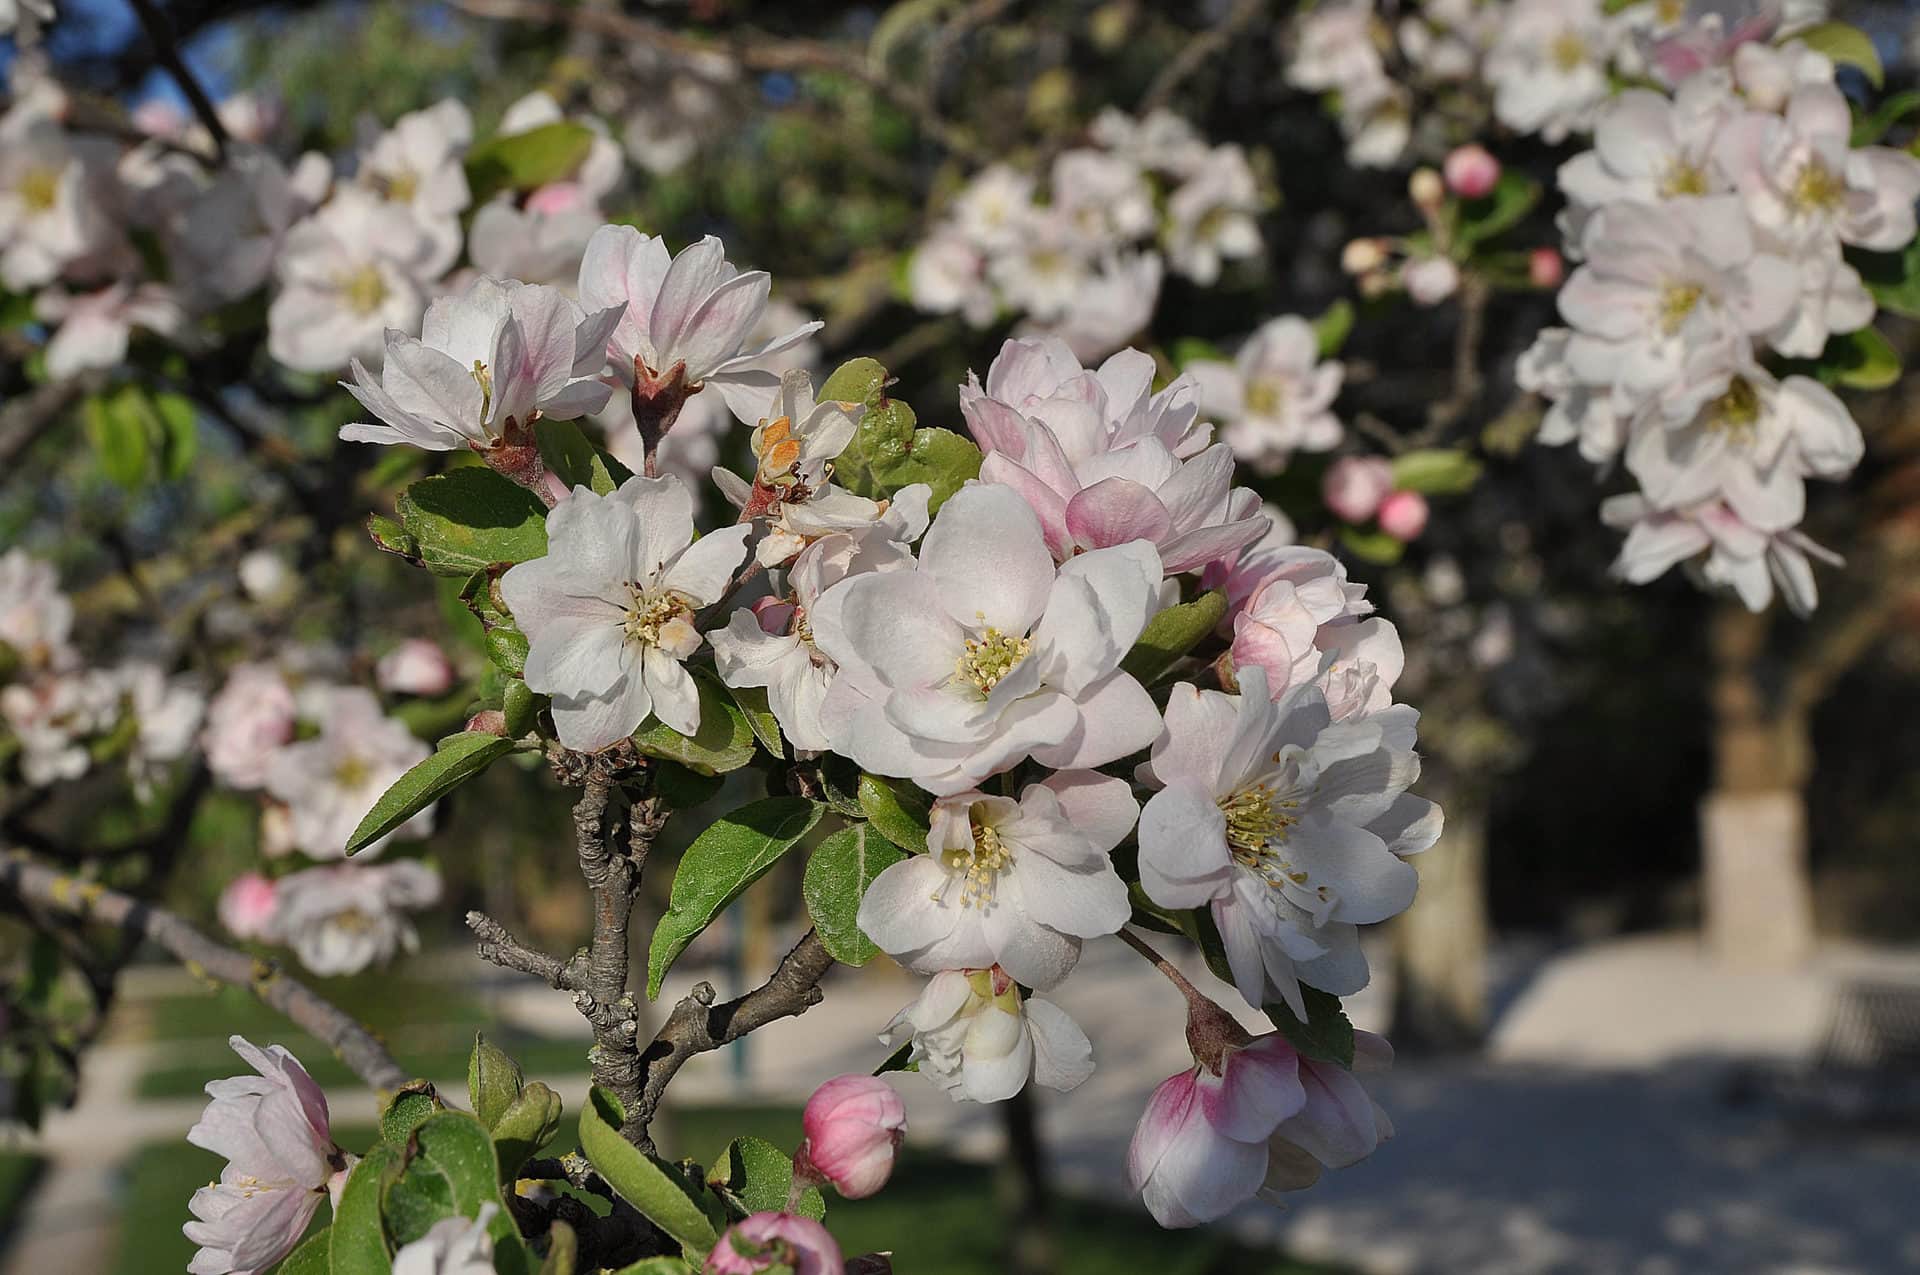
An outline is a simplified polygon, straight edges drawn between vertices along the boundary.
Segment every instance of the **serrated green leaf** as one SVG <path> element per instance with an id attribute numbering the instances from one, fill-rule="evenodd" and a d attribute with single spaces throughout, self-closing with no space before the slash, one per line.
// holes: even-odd
<path id="1" fill-rule="evenodd" d="M 672 883 L 669 907 L 653 933 L 648 962 L 648 998 L 657 998 L 663 977 L 679 954 L 737 897 L 812 829 L 824 810 L 823 804 L 794 797 L 773 797 L 748 804 L 719 819 L 700 834 L 683 853 Z"/>
<path id="2" fill-rule="evenodd" d="M 763 687 L 730 687 L 726 687 L 731 698 L 744 715 L 755 737 L 772 756 L 780 758 L 785 756 L 784 740 L 777 720 L 770 708 L 767 689 Z"/>
<path id="3" fill-rule="evenodd" d="M 978 476 L 982 454 L 970 440 L 949 430 L 916 427 L 916 418 L 910 406 L 884 394 L 890 378 L 884 368 L 872 358 L 857 358 L 843 365 L 822 384 L 819 399 L 862 403 L 866 407 L 854 436 L 835 462 L 835 479 L 851 491 L 874 499 L 889 498 L 905 485 L 925 482 L 931 487 L 930 510 L 934 511 L 967 481 Z"/>
<path id="4" fill-rule="evenodd" d="M 310 1235 L 275 1268 L 275 1275 L 330 1275 L 330 1251 L 331 1229 L 330 1225 Z"/>
<path id="5" fill-rule="evenodd" d="M 810 1187 L 802 1192 L 796 1208 L 789 1210 L 786 1205 L 793 1179 L 793 1155 L 758 1137 L 743 1136 L 734 1140 L 708 1175 L 708 1185 L 732 1205 L 739 1216 L 760 1212 L 794 1212 L 818 1221 L 826 1215 L 825 1201 L 818 1188 Z"/>
<path id="6" fill-rule="evenodd" d="M 381 1117 L 382 1138 L 389 1144 L 403 1146 L 415 1128 L 436 1112 L 443 1109 L 431 1084 L 424 1081 L 414 1081 L 397 1092 L 385 1108 Z"/>
<path id="7" fill-rule="evenodd" d="M 901 849 L 914 853 L 924 852 L 927 847 L 931 798 L 905 780 L 892 780 L 862 772 L 858 780 L 857 795 L 860 808 L 875 829 Z"/>
<path id="8" fill-rule="evenodd" d="M 1826 384 L 1861 390 L 1884 389 L 1898 380 L 1902 370 L 1900 357 L 1886 338 L 1874 328 L 1868 327 L 1855 332 L 1833 335 L 1823 351 L 1817 367 L 1818 378 Z"/>
<path id="9" fill-rule="evenodd" d="M 397 521 L 376 514 L 370 515 L 365 524 L 370 537 L 378 549 L 410 560 L 419 558 L 419 544 Z"/>
<path id="10" fill-rule="evenodd" d="M 1404 543 L 1382 531 L 1345 526 L 1340 529 L 1339 538 L 1342 545 L 1351 553 L 1362 560 L 1382 565 L 1392 565 L 1398 562 L 1404 554 L 1405 547 Z"/>
<path id="11" fill-rule="evenodd" d="M 872 881 L 886 868 L 904 860 L 908 856 L 879 833 L 871 833 L 868 823 L 860 822 L 843 829 L 822 840 L 810 856 L 803 878 L 803 899 L 823 945 L 834 959 L 850 966 L 863 966 L 879 952 L 877 946 L 858 928 L 857 915 L 860 902 Z"/>
<path id="12" fill-rule="evenodd" d="M 606 1183 L 696 1259 L 703 1257 L 714 1245 L 718 1235 L 699 1202 L 696 1189 L 672 1167 L 643 1153 L 619 1133 L 626 1114 L 618 1098 L 601 1086 L 592 1087 L 578 1126 L 582 1149 Z"/>
<path id="13" fill-rule="evenodd" d="M 466 466 L 411 483 L 395 501 L 401 527 L 418 543 L 418 555 L 425 566 L 439 574 L 466 577 L 495 563 L 519 563 L 546 555 L 546 509 L 534 495 L 491 470 L 480 466 Z"/>
<path id="14" fill-rule="evenodd" d="M 500 1275 L 531 1275 L 537 1267 L 503 1204 L 498 1185 L 498 1164 L 492 1140 L 476 1118 L 466 1113 L 448 1110 L 431 1116 L 412 1133 L 401 1167 L 382 1192 L 382 1211 L 396 1245 L 403 1245 L 423 1236 L 437 1221 L 454 1216 L 474 1218 L 489 1201 L 500 1206 L 487 1229 L 494 1242 L 494 1266 Z"/>
<path id="15" fill-rule="evenodd" d="M 1392 460 L 1392 479 L 1394 488 L 1428 494 L 1458 494 L 1471 490 L 1485 468 L 1479 460 L 1459 449 L 1421 449 L 1403 453 Z"/>
<path id="16" fill-rule="evenodd" d="M 1877 90 L 1884 86 L 1884 72 L 1881 61 L 1871 39 L 1864 31 L 1845 23 L 1828 21 L 1799 32 L 1794 36 L 1811 49 L 1825 55 L 1837 65 L 1853 66 L 1861 70 L 1871 85 Z"/>
<path id="17" fill-rule="evenodd" d="M 1227 599 L 1224 591 L 1215 588 L 1191 601 L 1168 608 L 1152 618 L 1122 661 L 1121 668 L 1143 684 L 1150 684 L 1174 665 L 1177 661 L 1214 631 L 1226 613 Z"/>
<path id="18" fill-rule="evenodd" d="M 1333 358 L 1342 350 L 1351 332 L 1355 319 L 1354 309 L 1350 302 L 1343 298 L 1337 300 L 1312 322 L 1321 358 Z"/>
<path id="19" fill-rule="evenodd" d="M 1542 191 L 1541 184 L 1517 170 L 1504 172 L 1492 192 L 1482 198 L 1461 201 L 1458 234 L 1459 241 L 1469 248 L 1494 237 L 1518 224 L 1538 204 Z"/>
<path id="20" fill-rule="evenodd" d="M 513 741 L 483 732 L 460 732 L 441 740 L 435 752 L 405 773 L 377 801 L 358 826 L 344 850 L 350 856 L 389 833 L 460 784 L 485 770 L 492 762 L 512 751 Z"/>
<path id="21" fill-rule="evenodd" d="M 571 489 L 582 484 L 601 496 L 609 494 L 634 475 L 622 463 L 592 443 L 575 422 L 543 420 L 538 427 L 537 440 L 545 466 Z"/>
<path id="22" fill-rule="evenodd" d="M 386 1176 L 394 1170 L 399 1158 L 398 1152 L 383 1143 L 374 1146 L 349 1174 L 333 1213 L 332 1234 L 329 1249 L 329 1269 L 332 1275 L 380 1275 L 391 1270 L 390 1251 L 382 1221 L 382 1194 Z"/>
<path id="23" fill-rule="evenodd" d="M 1284 1037 L 1303 1055 L 1349 1068 L 1353 1065 L 1355 1045 L 1354 1029 L 1337 996 L 1303 985 L 1301 989 L 1308 1018 L 1304 1023 L 1283 1004 L 1267 1005 L 1264 1011 Z"/>
<path id="24" fill-rule="evenodd" d="M 518 1063 L 502 1050 L 486 1040 L 483 1034 L 476 1033 L 476 1042 L 469 1059 L 468 1078 L 470 1105 L 483 1126 L 491 1130 L 504 1112 L 520 1097 L 526 1083 L 524 1073 Z"/>
<path id="25" fill-rule="evenodd" d="M 479 206 L 503 190 L 527 191 L 571 176 L 587 158 L 596 135 L 585 125 L 564 121 L 557 121 L 519 133 L 497 136 L 471 149 L 464 164 L 474 206 Z"/>
<path id="26" fill-rule="evenodd" d="M 700 721 L 694 736 L 684 736 L 651 716 L 633 736 L 635 746 L 642 754 L 676 762 L 702 774 L 722 774 L 747 765 L 756 754 L 757 746 L 752 726 L 717 679 L 705 668 L 693 671 L 700 708 Z"/>

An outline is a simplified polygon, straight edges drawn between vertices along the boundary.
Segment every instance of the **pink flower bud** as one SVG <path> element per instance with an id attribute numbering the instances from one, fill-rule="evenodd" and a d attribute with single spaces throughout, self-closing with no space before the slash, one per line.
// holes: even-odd
<path id="1" fill-rule="evenodd" d="M 381 690 L 392 693 L 429 697 L 445 694 L 454 684 L 454 671 L 448 658 L 437 644 L 426 638 L 412 638 L 406 640 L 382 657 L 376 664 L 376 680 Z"/>
<path id="2" fill-rule="evenodd" d="M 223 891 L 217 905 L 217 914 L 224 928 L 235 937 L 245 940 L 258 938 L 264 935 L 273 917 L 276 905 L 276 888 L 273 882 L 258 872 L 247 872 L 231 881 Z"/>
<path id="3" fill-rule="evenodd" d="M 1378 521 L 1382 530 L 1395 539 L 1405 543 L 1411 542 L 1421 535 L 1427 523 L 1429 512 L 1427 501 L 1419 492 L 1402 490 L 1393 492 L 1381 502 L 1378 512 Z"/>
<path id="4" fill-rule="evenodd" d="M 1528 258 L 1529 281 L 1537 288 L 1558 288 L 1564 277 L 1565 270 L 1563 256 L 1553 247 L 1540 247 L 1531 251 Z"/>
<path id="5" fill-rule="evenodd" d="M 507 727 L 504 712 L 500 710 L 483 710 L 470 717 L 463 728 L 466 732 L 491 734 L 505 738 L 507 734 Z"/>
<path id="6" fill-rule="evenodd" d="M 796 1275 L 844 1275 L 844 1258 L 834 1238 L 819 1222 L 789 1213 L 754 1213 L 728 1230 L 708 1255 L 704 1268 L 706 1275 L 751 1275 L 782 1265 Z"/>
<path id="7" fill-rule="evenodd" d="M 555 182 L 538 188 L 528 196 L 525 206 L 528 211 L 552 215 L 559 215 L 585 209 L 589 206 L 589 199 L 579 184 L 572 182 Z"/>
<path id="8" fill-rule="evenodd" d="M 826 1082 L 808 1099 L 803 1118 L 805 1138 L 796 1157 L 796 1172 L 830 1182 L 845 1198 L 858 1199 L 876 1194 L 890 1177 L 897 1148 L 905 1136 L 906 1116 L 902 1099 L 886 1081 L 870 1075 L 850 1074 Z"/>
<path id="9" fill-rule="evenodd" d="M 1447 187 L 1460 197 L 1470 199 L 1483 198 L 1492 192 L 1499 180 L 1502 170 L 1499 161 L 1483 147 L 1477 144 L 1469 144 L 1455 148 L 1444 158 L 1443 171 Z"/>
<path id="10" fill-rule="evenodd" d="M 1373 517 L 1381 502 L 1392 490 L 1392 472 L 1390 463 L 1378 457 L 1342 457 L 1331 464 L 1323 479 L 1322 496 L 1330 511 L 1347 523 L 1362 523 Z"/>

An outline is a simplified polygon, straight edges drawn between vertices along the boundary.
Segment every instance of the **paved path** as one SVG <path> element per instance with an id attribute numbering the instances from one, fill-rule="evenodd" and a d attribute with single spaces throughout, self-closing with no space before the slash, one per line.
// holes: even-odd
<path id="1" fill-rule="evenodd" d="M 1804 975 L 1731 975 L 1703 963 L 1690 939 L 1614 943 L 1538 963 L 1515 978 L 1486 1060 L 1404 1065 L 1374 1085 L 1400 1132 L 1372 1161 L 1326 1178 L 1283 1211 L 1253 1205 L 1231 1219 L 1236 1230 L 1306 1256 L 1347 1263 L 1370 1275 L 1886 1275 L 1920 1271 L 1920 1140 L 1812 1125 L 1768 1103 L 1729 1103 L 1727 1079 L 1742 1058 L 1787 1065 L 1811 1052 L 1823 1023 L 1826 988 L 1851 971 L 1920 979 L 1920 955 L 1833 952 Z M 1185 1064 L 1177 995 L 1116 943 L 1096 943 L 1057 998 L 1090 1032 L 1101 1069 L 1075 1093 L 1045 1096 L 1041 1113 L 1058 1174 L 1068 1187 L 1125 1199 L 1123 1151 L 1148 1089 Z M 151 1056 L 120 1044 L 94 1052 L 81 1105 L 48 1121 L 43 1141 L 56 1162 L 0 1275 L 101 1270 L 110 1249 L 116 1151 L 185 1133 L 200 1101 L 136 1102 L 133 1085 Z M 873 1035 L 916 991 L 913 979 L 876 969 L 838 974 L 825 1002 L 805 1016 L 755 1034 L 743 1061 L 723 1052 L 694 1059 L 674 1086 L 677 1101 L 801 1100 L 816 1082 L 840 1072 L 870 1069 L 884 1052 Z M 976 1157 L 998 1152 L 998 1121 L 990 1110 L 950 1103 L 929 1084 L 902 1075 L 913 1136 Z M 556 1033 L 579 1028 L 564 997 L 511 982 L 500 985 L 502 1014 Z M 373 1111 L 363 1090 L 329 1095 L 338 1119 Z M 1355 1004 L 1361 1024 L 1377 1023 L 1387 988 L 1375 988 Z M 577 1102 L 581 1081 L 559 1076 L 548 1081 Z"/>

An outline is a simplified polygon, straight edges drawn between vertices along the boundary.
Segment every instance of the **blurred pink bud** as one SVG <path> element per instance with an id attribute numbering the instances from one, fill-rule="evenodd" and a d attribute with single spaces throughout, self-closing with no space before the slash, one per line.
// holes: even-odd
<path id="1" fill-rule="evenodd" d="M 1491 193 L 1498 182 L 1502 171 L 1499 161 L 1483 147 L 1477 144 L 1468 144 L 1456 148 L 1447 155 L 1442 166 L 1447 187 L 1462 198 L 1479 199 Z"/>
<path id="2" fill-rule="evenodd" d="M 263 937 L 271 922 L 276 907 L 276 888 L 273 882 L 258 872 L 247 872 L 231 881 L 221 894 L 217 906 L 217 913 L 223 927 L 236 938 L 247 940 Z"/>
<path id="3" fill-rule="evenodd" d="M 1390 463 L 1380 457 L 1349 457 L 1338 458 L 1328 469 L 1323 479 L 1322 494 L 1326 505 L 1336 516 L 1349 523 L 1363 523 L 1372 517 L 1385 497 L 1392 491 L 1392 472 Z"/>
<path id="4" fill-rule="evenodd" d="M 818 1222 L 789 1213 L 754 1213 L 728 1230 L 708 1255 L 704 1268 L 706 1275 L 751 1275 L 777 1267 L 784 1267 L 794 1275 L 844 1275 L 844 1258 L 832 1235 Z"/>
<path id="5" fill-rule="evenodd" d="M 437 644 L 426 638 L 410 638 L 380 658 L 376 666 L 376 682 L 384 692 L 427 697 L 438 696 L 448 691 L 454 684 L 454 671 L 448 658 Z"/>
<path id="6" fill-rule="evenodd" d="M 1414 302 L 1424 307 L 1434 306 L 1450 297 L 1458 288 L 1460 279 L 1458 267 L 1450 259 L 1443 257 L 1429 257 L 1407 264 L 1402 273 L 1402 284 Z"/>
<path id="7" fill-rule="evenodd" d="M 553 215 L 564 214 L 587 208 L 589 201 L 584 191 L 576 182 L 556 182 L 538 188 L 528 196 L 525 206 L 527 211 Z"/>
<path id="8" fill-rule="evenodd" d="M 1549 246 L 1532 249 L 1528 259 L 1529 280 L 1537 288 L 1556 288 L 1563 280 L 1565 271 L 1564 260 L 1558 250 Z"/>
<path id="9" fill-rule="evenodd" d="M 1390 536 L 1404 543 L 1412 542 L 1422 534 L 1428 521 L 1429 508 L 1424 496 L 1417 492 L 1403 490 L 1390 493 L 1380 504 L 1377 515 L 1380 528 Z"/>
<path id="10" fill-rule="evenodd" d="M 1427 211 L 1436 210 L 1445 198 L 1445 186 L 1439 173 L 1429 167 L 1421 167 L 1412 173 L 1409 180 L 1409 195 L 1416 206 Z"/>
<path id="11" fill-rule="evenodd" d="M 502 710 L 483 710 L 470 717 L 463 728 L 466 732 L 483 733 L 506 737 L 507 733 L 506 719 Z"/>
<path id="12" fill-rule="evenodd" d="M 867 1198 L 881 1189 L 891 1175 L 897 1148 L 905 1136 L 906 1115 L 902 1099 L 885 1080 L 870 1075 L 850 1074 L 826 1082 L 808 1099 L 803 1118 L 805 1137 L 796 1156 L 796 1173 L 832 1183 L 842 1196 L 851 1199 Z"/>

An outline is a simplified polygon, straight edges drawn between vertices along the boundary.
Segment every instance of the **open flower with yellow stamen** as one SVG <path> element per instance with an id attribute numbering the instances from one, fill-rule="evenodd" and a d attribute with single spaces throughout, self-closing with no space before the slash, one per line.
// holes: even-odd
<path id="1" fill-rule="evenodd" d="M 1153 901 L 1166 908 L 1211 908 L 1239 991 L 1254 1006 L 1283 1000 L 1296 1015 L 1306 1018 L 1301 983 L 1339 996 L 1358 992 L 1370 978 L 1356 927 L 1395 916 L 1412 903 L 1418 877 L 1404 858 L 1432 846 L 1442 826 L 1439 807 L 1406 791 L 1420 771 L 1413 748 L 1417 712 L 1398 705 L 1356 720 L 1333 722 L 1322 690 L 1309 683 L 1275 702 L 1268 698 L 1265 669 L 1244 669 L 1239 697 L 1177 684 L 1166 710 L 1166 728 L 1137 777 L 1160 791 L 1146 803 L 1139 826 L 1141 884 Z"/>
<path id="2" fill-rule="evenodd" d="M 1011 1097 L 1031 1082 L 1057 1091 L 1070 1091 L 1090 1076 L 1094 1068 L 1090 1042 L 1080 1027 L 1061 1008 L 1038 996 L 1023 997 L 1014 979 L 1002 968 L 949 969 L 932 976 L 918 998 L 894 1017 L 881 1039 L 889 1044 L 911 1043 L 911 1060 L 955 1101 L 997 1102 Z"/>
<path id="3" fill-rule="evenodd" d="M 1155 608 L 1163 567 L 1154 546 L 1143 539 L 1080 554 L 1056 569 L 1037 516 L 1016 490 L 972 483 L 946 502 L 927 534 L 915 569 L 857 576 L 825 592 L 810 615 L 814 641 L 840 668 L 820 711 L 834 749 L 873 772 L 912 779 L 937 796 L 962 792 L 1029 756 L 1054 769 L 1097 767 L 1146 746 L 1159 731 L 1158 713 L 1143 687 L 1118 666 Z"/>
<path id="4" fill-rule="evenodd" d="M 1062 771 L 1026 788 L 1018 801 L 973 790 L 934 802 L 926 853 L 885 868 L 868 888 L 859 908 L 859 928 L 880 947 L 909 968 L 921 973 L 997 964 L 1025 986 L 1044 989 L 1056 985 L 1076 964 L 1083 940 L 1117 932 L 1131 914 L 1125 885 L 1112 866 L 1109 853 L 1131 830 L 1139 809 L 1126 782 L 1091 771 Z"/>
<path id="5" fill-rule="evenodd" d="M 343 186 L 315 213 L 290 228 L 274 265 L 280 288 L 268 311 L 268 349 L 274 359 L 299 371 L 332 372 L 346 366 L 352 358 L 377 359 L 383 354 L 387 330 L 411 331 L 421 318 L 435 272 L 431 269 L 435 245 L 404 207 L 387 203 L 366 188 Z"/>
<path id="6" fill-rule="evenodd" d="M 885 503 L 863 498 L 831 483 L 832 462 L 851 442 L 864 408 L 860 403 L 829 400 L 816 402 L 810 374 L 801 368 L 783 373 L 780 387 L 750 436 L 756 466 L 751 483 L 720 467 L 712 471 L 713 482 L 741 512 L 742 520 L 766 518 L 768 531 L 756 544 L 757 561 L 772 568 L 790 560 L 816 538 L 873 522 L 887 509 Z"/>

